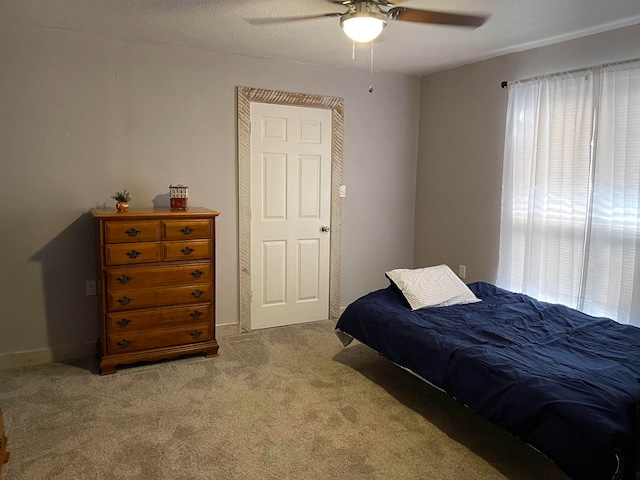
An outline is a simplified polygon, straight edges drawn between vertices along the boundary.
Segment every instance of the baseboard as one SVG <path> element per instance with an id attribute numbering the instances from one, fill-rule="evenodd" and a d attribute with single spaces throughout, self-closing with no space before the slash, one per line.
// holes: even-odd
<path id="1" fill-rule="evenodd" d="M 0 370 L 29 366 L 46 364 L 54 362 L 61 362 L 96 355 L 96 343 L 93 342 L 84 344 L 61 346 L 44 349 L 18 352 L 0 355 Z"/>

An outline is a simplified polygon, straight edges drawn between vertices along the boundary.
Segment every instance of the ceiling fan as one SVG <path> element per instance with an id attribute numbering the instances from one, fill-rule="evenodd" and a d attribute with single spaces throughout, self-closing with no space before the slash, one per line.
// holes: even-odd
<path id="1" fill-rule="evenodd" d="M 379 36 L 389 20 L 397 20 L 429 24 L 438 24 L 468 27 L 478 27 L 486 21 L 486 16 L 445 12 L 396 6 L 404 0 L 394 0 L 393 2 L 386 0 L 326 0 L 327 2 L 347 7 L 346 11 L 315 15 L 280 17 L 246 20 L 251 24 L 270 24 L 330 17 L 340 17 L 340 24 L 346 34 L 354 41 L 363 43 L 370 42 Z"/>

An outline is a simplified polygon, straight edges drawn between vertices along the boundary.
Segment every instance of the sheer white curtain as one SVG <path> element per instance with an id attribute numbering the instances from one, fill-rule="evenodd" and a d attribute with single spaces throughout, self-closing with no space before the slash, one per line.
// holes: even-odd
<path id="1" fill-rule="evenodd" d="M 640 324 L 640 242 L 639 238 L 640 188 L 640 61 L 573 73 L 547 76 L 509 84 L 509 95 L 503 179 L 502 218 L 498 284 L 511 290 L 524 292 L 542 300 L 566 304 L 597 316 L 606 316 L 624 323 Z"/>

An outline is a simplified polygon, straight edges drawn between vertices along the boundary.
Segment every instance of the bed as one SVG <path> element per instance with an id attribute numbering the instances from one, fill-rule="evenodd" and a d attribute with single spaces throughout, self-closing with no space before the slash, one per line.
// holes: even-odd
<path id="1" fill-rule="evenodd" d="M 459 281 L 469 293 L 462 301 L 457 297 L 452 301 L 414 309 L 405 286 L 392 279 L 389 287 L 368 294 L 349 305 L 336 323 L 336 333 L 345 346 L 355 339 L 449 394 L 485 418 L 499 425 L 543 453 L 573 479 L 635 479 L 638 454 L 638 395 L 640 391 L 640 329 L 602 318 L 595 318 L 564 306 L 538 301 L 526 295 L 511 292 L 483 282 L 466 285 Z M 428 285 L 420 287 L 427 292 L 433 289 Z"/>

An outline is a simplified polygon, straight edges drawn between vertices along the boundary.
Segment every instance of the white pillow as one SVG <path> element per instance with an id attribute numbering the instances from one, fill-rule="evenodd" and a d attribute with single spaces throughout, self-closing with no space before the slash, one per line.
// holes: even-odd
<path id="1" fill-rule="evenodd" d="M 399 288 L 413 310 L 429 307 L 437 307 L 479 302 L 480 301 L 458 276 L 445 264 L 436 266 L 417 269 L 397 269 L 386 272 L 386 276 Z"/>

